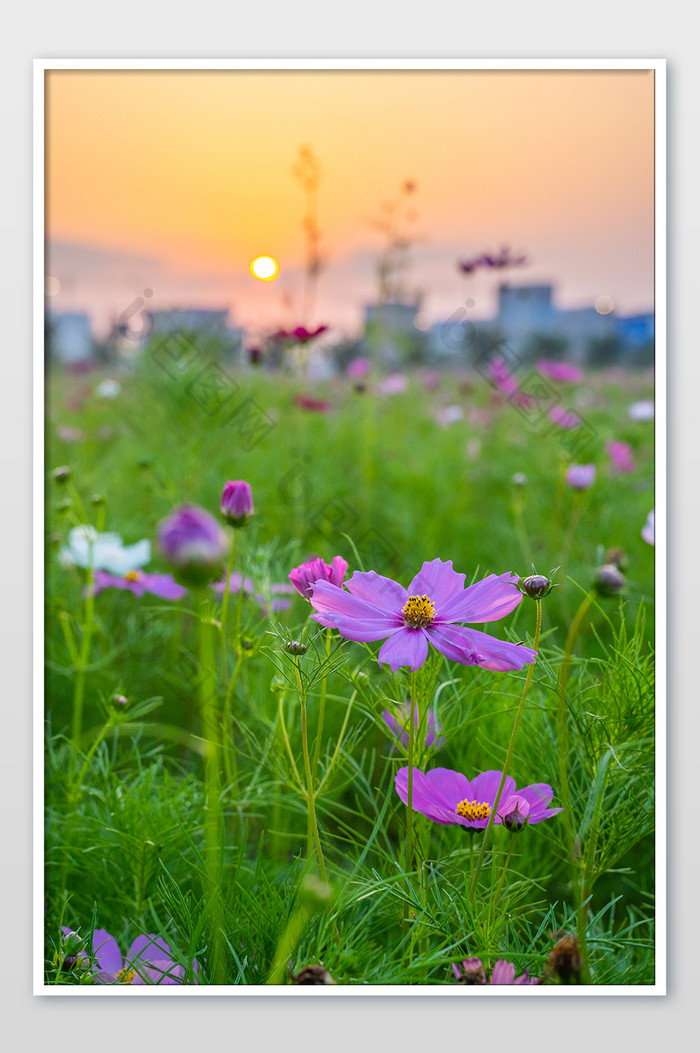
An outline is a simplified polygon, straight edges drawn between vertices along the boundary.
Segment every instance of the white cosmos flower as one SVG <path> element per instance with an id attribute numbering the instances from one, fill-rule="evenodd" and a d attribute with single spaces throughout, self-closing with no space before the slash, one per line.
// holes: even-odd
<path id="1" fill-rule="evenodd" d="M 141 568 L 151 560 L 151 540 L 144 539 L 130 546 L 125 546 L 119 534 L 110 533 L 99 533 L 91 526 L 82 525 L 73 528 L 69 535 L 68 544 L 60 550 L 58 558 L 62 566 L 78 566 L 84 568 L 91 566 L 93 570 L 104 570 L 115 575 L 122 576 L 131 571 Z"/>

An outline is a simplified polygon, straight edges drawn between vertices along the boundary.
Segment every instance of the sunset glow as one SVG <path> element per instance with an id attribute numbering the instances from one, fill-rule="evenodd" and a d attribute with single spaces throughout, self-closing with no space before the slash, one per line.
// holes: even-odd
<path id="1" fill-rule="evenodd" d="M 415 235 L 406 282 L 422 298 L 421 317 L 429 321 L 448 316 L 470 296 L 476 315 L 488 315 L 494 299 L 494 277 L 458 275 L 455 260 L 506 245 L 532 262 L 516 276 L 519 282 L 553 282 L 564 305 L 591 306 L 604 289 L 622 311 L 649 310 L 653 300 L 653 71 L 132 71 L 52 70 L 47 75 L 47 230 L 51 271 L 62 284 L 56 307 L 118 313 L 147 285 L 154 289 L 154 305 L 227 306 L 241 324 L 293 324 L 302 293 L 305 252 L 303 194 L 292 172 L 301 145 L 309 144 L 322 167 L 317 206 L 321 260 L 315 320 L 356 328 L 364 305 L 376 296 L 376 265 L 383 244 L 375 222 L 406 180 L 414 182 Z M 250 282 L 250 268 L 262 245 L 273 245 L 285 268 L 275 282 Z"/>

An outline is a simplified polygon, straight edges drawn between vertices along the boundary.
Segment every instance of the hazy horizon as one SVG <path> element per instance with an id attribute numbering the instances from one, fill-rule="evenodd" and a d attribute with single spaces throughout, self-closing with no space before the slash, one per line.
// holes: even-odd
<path id="1" fill-rule="evenodd" d="M 474 318 L 491 316 L 501 272 L 484 271 L 469 279 L 458 272 L 457 261 L 507 246 L 530 262 L 504 276 L 514 284 L 552 283 L 561 308 L 592 306 L 598 295 L 612 296 L 617 314 L 653 310 L 654 242 L 654 150 L 653 73 L 645 71 L 54 71 L 47 72 L 46 200 L 47 274 L 60 280 L 60 291 L 48 301 L 53 310 L 87 310 L 100 331 L 148 287 L 153 310 L 177 305 L 227 308 L 233 322 L 254 331 L 299 322 L 303 259 L 303 194 L 292 173 L 301 144 L 309 145 L 322 166 L 318 214 L 324 263 L 312 323 L 326 323 L 344 333 L 358 330 L 364 305 L 376 299 L 376 264 L 383 238 L 372 226 L 384 202 L 396 198 L 405 179 L 414 182 L 411 265 L 406 274 L 407 290 L 422 297 L 421 314 L 426 324 L 445 318 L 472 298 Z M 266 253 L 279 259 L 280 275 L 274 282 L 259 282 L 248 273 L 251 258 Z"/>

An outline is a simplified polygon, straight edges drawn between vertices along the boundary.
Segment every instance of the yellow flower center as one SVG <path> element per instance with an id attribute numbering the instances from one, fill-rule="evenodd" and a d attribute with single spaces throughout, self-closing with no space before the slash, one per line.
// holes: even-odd
<path id="1" fill-rule="evenodd" d="M 132 582 L 137 582 L 140 577 L 140 572 L 137 570 L 132 570 L 124 573 L 124 580 Z"/>
<path id="2" fill-rule="evenodd" d="M 465 799 L 458 804 L 455 810 L 457 814 L 469 820 L 488 819 L 491 813 L 491 808 L 489 804 L 485 802 L 469 801 Z"/>
<path id="3" fill-rule="evenodd" d="M 135 970 L 124 968 L 117 973 L 116 980 L 121 983 L 127 984 L 131 984 L 136 974 Z"/>
<path id="4" fill-rule="evenodd" d="M 401 612 L 407 625 L 417 628 L 430 626 L 435 616 L 435 603 L 426 595 L 420 596 L 416 595 L 409 597 Z"/>

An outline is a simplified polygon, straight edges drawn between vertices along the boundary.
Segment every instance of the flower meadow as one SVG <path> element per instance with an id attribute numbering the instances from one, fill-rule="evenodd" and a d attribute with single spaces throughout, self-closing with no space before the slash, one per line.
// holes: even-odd
<path id="1" fill-rule="evenodd" d="M 202 355 L 184 367 L 147 345 L 128 367 L 49 371 L 46 468 L 45 854 L 44 862 L 45 985 L 105 989 L 271 985 L 448 987 L 468 998 L 472 988 L 525 986 L 524 998 L 554 987 L 641 986 L 655 983 L 654 422 L 634 407 L 653 405 L 653 374 L 542 362 L 542 375 L 560 392 L 556 406 L 536 419 L 512 372 L 498 359 L 482 372 L 410 369 L 386 376 L 364 357 L 330 380 L 312 380 L 304 367 L 266 369 L 258 354 L 226 370 Z M 306 345 L 326 330 L 284 334 Z"/>

